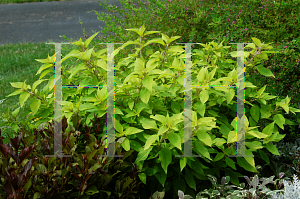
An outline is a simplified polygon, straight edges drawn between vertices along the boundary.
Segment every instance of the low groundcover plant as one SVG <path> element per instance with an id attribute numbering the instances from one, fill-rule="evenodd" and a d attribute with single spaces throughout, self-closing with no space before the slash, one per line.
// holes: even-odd
<path id="1" fill-rule="evenodd" d="M 235 88 L 221 87 L 198 87 L 192 90 L 192 117 L 193 153 L 202 156 L 198 158 L 190 157 L 175 158 L 175 155 L 183 155 L 183 149 L 182 145 L 186 139 L 184 134 L 185 58 L 185 48 L 181 45 L 170 45 L 181 36 L 169 37 L 161 32 L 161 38 L 155 38 L 145 42 L 143 37 L 161 31 L 145 31 L 144 25 L 138 29 L 126 29 L 138 34 L 139 38 L 133 41 L 129 41 L 113 51 L 114 56 L 127 46 L 132 44 L 137 45 L 135 52 L 120 60 L 115 65 L 115 136 L 117 140 L 122 140 L 122 148 L 127 151 L 133 149 L 134 163 L 140 171 L 139 178 L 146 185 L 142 191 L 148 197 L 156 191 L 165 191 L 165 198 L 171 198 L 177 196 L 179 189 L 194 197 L 196 193 L 207 188 L 208 175 L 216 176 L 225 175 L 230 177 L 230 182 L 237 186 L 241 183 L 239 177 L 248 172 L 257 173 L 254 159 L 258 154 L 263 160 L 266 154 L 263 150 L 267 150 L 273 154 L 279 155 L 276 146 L 271 142 L 279 142 L 285 135 L 279 134 L 278 127 L 284 129 L 283 125 L 292 123 L 284 117 L 283 112 L 296 114 L 300 110 L 290 106 L 290 100 L 288 96 L 284 99 L 271 103 L 267 102 L 277 97 L 265 93 L 266 86 L 259 88 L 253 84 L 254 80 L 248 75 L 247 71 L 254 70 L 265 76 L 274 76 L 270 70 L 260 65 L 260 61 L 269 59 L 267 53 L 275 53 L 270 45 L 262 43 L 259 39 L 252 37 L 253 43 L 245 46 L 252 51 L 244 51 L 245 75 L 245 154 L 254 157 L 227 157 L 236 153 L 237 132 L 236 113 Z M 192 65 L 192 79 L 193 85 L 237 85 L 237 78 L 236 61 L 226 57 L 228 46 L 212 42 L 206 44 L 200 44 L 204 49 L 194 49 Z M 47 74 L 52 72 L 55 60 L 55 55 L 42 60 L 36 60 L 43 64 L 37 74 L 41 74 L 39 79 L 31 86 L 24 81 L 11 83 L 17 90 L 8 96 L 19 95 L 21 108 L 26 100 L 30 99 L 30 109 L 25 114 L 29 114 L 28 124 L 30 128 L 38 128 L 48 121 L 53 120 L 54 102 L 54 77 L 47 79 L 41 79 Z M 96 52 L 94 47 L 89 48 L 89 44 L 98 33 L 96 33 L 85 41 L 80 40 L 73 43 L 78 47 L 61 59 L 62 64 L 67 58 L 76 57 L 81 63 L 67 71 L 70 75 L 63 78 L 63 85 L 70 85 L 72 81 L 76 85 L 107 85 L 106 78 L 108 57 L 105 48 Z M 77 115 L 85 119 L 87 126 L 93 126 L 91 120 L 95 114 L 100 118 L 106 114 L 107 88 L 91 88 L 85 89 L 81 87 L 62 92 L 62 116 L 67 118 L 68 128 L 73 127 L 72 116 Z M 160 44 L 162 48 L 155 52 L 148 50 L 144 53 L 143 48 L 152 43 Z M 18 113 L 20 107 L 7 115 L 10 126 L 17 123 L 13 119 Z M 43 81 L 49 82 L 41 91 L 37 86 Z M 33 124 L 29 122 L 33 117 L 41 118 Z M 232 57 L 237 57 L 237 51 L 229 53 Z"/>

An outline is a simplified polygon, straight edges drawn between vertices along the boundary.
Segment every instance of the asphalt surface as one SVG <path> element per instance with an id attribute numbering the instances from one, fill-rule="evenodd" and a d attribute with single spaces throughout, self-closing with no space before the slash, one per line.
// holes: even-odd
<path id="1" fill-rule="evenodd" d="M 104 0 L 78 0 L 74 1 L 64 1 L 42 2 L 11 4 L 0 4 L 0 45 L 6 44 L 25 43 L 54 42 L 69 42 L 58 35 L 64 35 L 68 38 L 76 40 L 80 38 L 84 38 L 82 27 L 85 28 L 86 34 L 90 36 L 95 32 L 101 30 L 101 27 L 106 27 L 105 23 L 97 19 L 97 14 L 93 11 L 109 13 L 104 8 L 99 5 L 99 1 L 104 2 Z M 121 9 L 122 5 L 118 0 L 109 0 L 109 4 L 117 6 Z M 82 22 L 82 25 L 79 23 L 79 17 Z"/>

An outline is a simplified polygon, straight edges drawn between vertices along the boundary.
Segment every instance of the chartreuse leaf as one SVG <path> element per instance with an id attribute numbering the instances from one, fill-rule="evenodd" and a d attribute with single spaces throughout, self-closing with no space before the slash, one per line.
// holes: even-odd
<path id="1" fill-rule="evenodd" d="M 48 64 L 52 63 L 51 60 L 50 56 L 49 58 L 49 53 L 48 56 L 46 59 L 34 59 L 38 62 Z M 54 55 L 55 56 L 57 53 Z"/>
<path id="2" fill-rule="evenodd" d="M 71 75 L 69 76 L 69 80 L 70 79 L 81 70 L 87 69 L 87 66 L 86 68 L 85 64 L 82 63 L 78 65 L 70 70 Z"/>
<path id="3" fill-rule="evenodd" d="M 257 172 L 257 171 L 255 167 L 254 158 L 252 157 L 237 157 L 236 156 L 238 165 L 248 171 L 253 172 Z M 250 150 L 246 150 L 245 148 L 245 155 L 251 155 L 253 156 L 252 152 Z"/>
<path id="4" fill-rule="evenodd" d="M 153 147 L 154 146 L 151 146 L 147 149 L 142 149 L 138 154 L 137 158 L 134 163 L 135 164 L 139 163 L 138 162 L 146 160 L 149 154 Z"/>
<path id="5" fill-rule="evenodd" d="M 72 43 L 72 44 L 76 44 L 75 45 L 83 47 L 84 46 L 84 42 L 83 44 L 81 37 L 78 41 Z"/>
<path id="6" fill-rule="evenodd" d="M 205 77 L 208 73 L 208 72 L 207 68 L 202 67 L 200 71 L 197 76 L 197 78 L 201 84 L 202 83 L 205 81 Z"/>
<path id="7" fill-rule="evenodd" d="M 142 37 L 145 30 L 145 26 L 143 25 L 138 29 L 124 29 L 126 30 L 135 32 L 141 37 Z"/>
<path id="8" fill-rule="evenodd" d="M 274 128 L 274 123 L 276 122 L 273 122 L 271 123 L 264 128 L 262 132 L 262 133 L 270 136 L 271 135 L 272 135 Z"/>
<path id="9" fill-rule="evenodd" d="M 122 144 L 123 148 L 127 151 L 131 150 L 130 149 L 130 142 L 128 138 L 125 138 Z"/>
<path id="10" fill-rule="evenodd" d="M 143 130 L 135 128 L 136 127 L 129 127 L 125 130 L 124 134 L 127 135 L 125 136 L 130 135 L 142 132 Z"/>
<path id="11" fill-rule="evenodd" d="M 149 148 L 159 137 L 156 133 L 155 135 L 152 135 L 148 137 L 144 147 L 145 150 Z"/>
<path id="12" fill-rule="evenodd" d="M 140 123 L 141 123 L 144 129 L 158 129 L 155 121 L 147 118 L 145 118 L 144 117 L 140 119 Z"/>
<path id="13" fill-rule="evenodd" d="M 207 148 L 203 146 L 200 142 L 196 140 L 195 142 L 195 146 L 198 151 L 199 153 L 200 151 L 200 154 L 207 158 L 207 159 L 212 160 L 210 156 L 210 154 L 207 149 Z"/>
<path id="14" fill-rule="evenodd" d="M 123 127 L 116 118 L 115 121 L 115 130 L 121 134 L 123 133 Z"/>
<path id="15" fill-rule="evenodd" d="M 54 87 L 54 76 L 51 76 L 49 79 L 49 84 L 48 82 L 49 87 L 49 91 L 53 91 L 52 90 Z"/>
<path id="16" fill-rule="evenodd" d="M 18 90 L 17 90 L 5 97 L 8 97 L 20 94 L 21 93 L 26 92 L 21 89 L 20 89 Z"/>
<path id="17" fill-rule="evenodd" d="M 39 74 L 44 70 L 50 67 L 53 67 L 54 68 L 52 63 L 50 64 L 45 64 L 40 67 L 36 74 L 37 76 Z"/>
<path id="18" fill-rule="evenodd" d="M 283 124 L 285 123 L 285 118 L 280 114 L 278 114 L 274 116 L 273 119 L 278 126 L 282 129 L 284 130 L 284 128 Z"/>
<path id="19" fill-rule="evenodd" d="M 181 158 L 180 159 L 180 169 L 181 173 L 184 167 L 185 167 L 187 162 L 187 158 L 185 157 Z"/>
<path id="20" fill-rule="evenodd" d="M 169 133 L 168 134 L 168 139 L 172 145 L 173 145 L 180 150 L 181 150 L 181 138 L 178 134 L 171 132 Z"/>
<path id="21" fill-rule="evenodd" d="M 83 60 L 87 61 L 90 60 L 91 55 L 94 49 L 94 46 L 93 48 L 88 50 L 83 53 Z"/>
<path id="22" fill-rule="evenodd" d="M 264 91 L 265 91 L 266 85 L 263 87 L 258 91 L 257 92 L 257 96 L 261 96 Z"/>
<path id="23" fill-rule="evenodd" d="M 257 141 L 254 141 L 250 142 L 245 142 L 245 146 L 247 146 L 248 147 L 250 151 L 257 151 L 255 150 L 263 148 L 262 143 Z"/>
<path id="24" fill-rule="evenodd" d="M 156 33 L 160 33 L 160 31 L 146 31 L 144 34 L 144 36 Z"/>
<path id="25" fill-rule="evenodd" d="M 147 76 L 143 78 L 142 82 L 143 86 L 147 88 L 150 92 L 151 94 L 152 90 L 153 82 L 152 76 L 151 78 L 148 74 Z"/>
<path id="26" fill-rule="evenodd" d="M 172 154 L 171 150 L 167 147 L 165 147 L 159 151 L 159 158 L 161 162 L 161 165 L 166 174 L 167 174 L 167 170 L 168 166 L 172 161 Z"/>
<path id="27" fill-rule="evenodd" d="M 16 109 L 12 112 L 12 116 L 16 117 L 18 115 L 20 108 L 19 106 L 17 109 Z"/>
<path id="28" fill-rule="evenodd" d="M 223 144 L 226 143 L 226 140 L 222 138 L 215 138 L 214 141 L 214 146 L 215 144 L 218 148 L 223 149 L 224 149 L 224 148 Z"/>
<path id="29" fill-rule="evenodd" d="M 24 104 L 30 96 L 30 93 L 25 92 L 21 94 L 20 93 L 19 99 L 21 107 L 21 109 L 24 105 Z"/>
<path id="30" fill-rule="evenodd" d="M 227 104 L 229 104 L 232 100 L 235 95 L 235 91 L 233 89 L 229 89 L 229 92 L 228 92 L 224 95 L 227 96 Z"/>
<path id="31" fill-rule="evenodd" d="M 143 103 L 144 101 L 145 105 L 146 103 L 147 105 L 150 98 L 151 92 L 146 88 L 142 88 L 142 90 L 140 92 L 140 97 Z"/>
<path id="32" fill-rule="evenodd" d="M 105 70 L 106 72 L 107 70 L 107 63 L 102 59 L 98 59 L 96 62 L 96 66 L 98 66 Z"/>
<path id="33" fill-rule="evenodd" d="M 262 52 L 266 52 L 264 51 L 261 52 L 263 53 L 257 55 L 257 57 L 265 60 L 268 60 L 268 55 L 265 53 Z"/>
<path id="34" fill-rule="evenodd" d="M 198 130 L 200 131 L 197 132 L 197 136 L 199 140 L 200 140 L 206 145 L 211 147 L 213 142 L 209 134 L 205 131 Z"/>
<path id="35" fill-rule="evenodd" d="M 209 74 L 209 81 L 213 79 L 214 76 L 217 68 L 214 68 Z"/>
<path id="36" fill-rule="evenodd" d="M 40 75 L 39 80 L 41 79 L 49 73 L 54 71 L 52 70 L 47 70 L 45 71 Z"/>
<path id="37" fill-rule="evenodd" d="M 92 40 L 99 32 L 97 32 L 90 37 L 84 42 L 84 46 L 86 49 Z"/>
<path id="38" fill-rule="evenodd" d="M 280 155 L 275 145 L 271 144 L 272 143 L 267 143 L 265 146 L 269 152 L 270 151 L 272 154 L 276 155 Z"/>
<path id="39" fill-rule="evenodd" d="M 258 130 L 253 130 L 246 132 L 246 133 L 257 138 L 265 138 L 269 136 L 267 135 L 262 133 L 257 131 Z"/>
<path id="40" fill-rule="evenodd" d="M 258 39 L 254 37 L 252 37 L 252 39 L 255 45 L 259 47 L 259 49 L 262 45 L 261 41 Z"/>
<path id="41" fill-rule="evenodd" d="M 156 114 L 155 116 L 151 115 L 150 118 L 154 119 L 160 122 L 164 125 L 166 125 L 167 124 L 166 117 L 162 115 Z"/>
<path id="42" fill-rule="evenodd" d="M 203 90 L 201 91 L 199 96 L 202 103 L 202 104 L 206 104 L 205 103 L 209 98 L 209 94 L 207 90 Z"/>
<path id="43" fill-rule="evenodd" d="M 261 118 L 269 118 L 271 115 L 271 109 L 270 105 L 267 105 L 261 104 L 261 110 L 260 108 Z M 277 107 L 277 104 L 276 105 Z"/>
<path id="44" fill-rule="evenodd" d="M 131 98 L 128 102 L 128 107 L 129 105 L 130 110 L 132 110 L 134 105 L 134 102 Z"/>
<path id="45" fill-rule="evenodd" d="M 45 79 L 43 80 L 37 80 L 33 85 L 31 90 L 32 92 L 35 91 L 36 87 L 44 81 L 45 81 Z"/>
<path id="46" fill-rule="evenodd" d="M 158 135 L 161 135 L 165 133 L 168 129 L 168 127 L 164 126 L 162 126 L 159 128 Z"/>
<path id="47" fill-rule="evenodd" d="M 268 69 L 263 67 L 264 66 L 257 65 L 259 66 L 255 66 L 257 67 L 258 71 L 260 74 L 268 77 L 271 76 L 275 78 L 275 77 L 272 72 Z"/>
<path id="48" fill-rule="evenodd" d="M 30 101 L 30 108 L 33 113 L 34 116 L 37 112 L 41 104 L 41 100 L 40 100 L 36 98 L 31 98 Z"/>
<path id="49" fill-rule="evenodd" d="M 235 131 L 231 131 L 228 133 L 227 144 L 235 142 L 237 142 L 237 132 Z"/>

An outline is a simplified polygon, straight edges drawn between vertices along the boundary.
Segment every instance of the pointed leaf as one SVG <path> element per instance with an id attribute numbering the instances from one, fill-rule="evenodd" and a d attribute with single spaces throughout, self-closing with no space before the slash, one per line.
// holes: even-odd
<path id="1" fill-rule="evenodd" d="M 154 119 L 160 122 L 164 125 L 166 125 L 167 124 L 165 116 L 157 114 L 155 116 L 151 115 L 150 118 Z"/>
<path id="2" fill-rule="evenodd" d="M 200 142 L 195 142 L 196 149 L 197 149 L 199 153 L 200 151 L 200 154 L 207 158 L 207 159 L 212 160 L 210 156 L 210 154 L 207 149 L 207 148 L 203 146 Z"/>
<path id="3" fill-rule="evenodd" d="M 262 132 L 263 134 L 270 135 L 273 133 L 274 127 L 274 123 L 276 122 L 273 122 L 271 123 L 264 128 Z"/>
<path id="4" fill-rule="evenodd" d="M 96 33 L 89 37 L 84 43 L 84 47 L 87 48 L 90 43 L 95 36 L 98 36 L 96 35 L 100 32 L 96 32 Z"/>
<path id="5" fill-rule="evenodd" d="M 157 173 L 156 172 L 155 176 L 163 187 L 164 187 L 165 182 L 167 178 L 167 174 L 163 171 L 161 171 Z"/>
<path id="6" fill-rule="evenodd" d="M 125 136 L 134 134 L 138 133 L 143 132 L 143 130 L 133 127 L 129 127 L 125 130 L 124 134 L 127 135 Z"/>
<path id="7" fill-rule="evenodd" d="M 207 133 L 205 132 L 207 131 L 198 131 L 197 135 L 198 139 L 202 141 L 204 144 L 211 147 L 213 142 L 209 134 Z"/>
<path id="8" fill-rule="evenodd" d="M 181 138 L 178 134 L 171 132 L 172 133 L 168 133 L 168 139 L 172 145 L 173 145 L 179 149 L 180 151 L 181 149 Z"/>
<path id="9" fill-rule="evenodd" d="M 187 158 L 185 157 L 181 158 L 180 159 L 180 169 L 181 173 L 184 167 L 185 168 L 187 162 Z"/>
<path id="10" fill-rule="evenodd" d="M 26 92 L 25 92 L 21 94 L 20 93 L 19 99 L 21 107 L 21 109 L 24 105 L 24 104 L 30 96 L 30 93 Z"/>
<path id="11" fill-rule="evenodd" d="M 30 98 L 30 108 L 33 113 L 34 116 L 37 112 L 41 104 L 41 100 L 40 100 L 36 98 L 32 98 L 31 100 Z"/>
<path id="12" fill-rule="evenodd" d="M 20 94 L 21 93 L 22 93 L 26 92 L 21 89 L 20 89 L 18 90 L 17 90 L 5 97 L 8 97 Z"/>
<path id="13" fill-rule="evenodd" d="M 158 135 L 156 134 L 154 135 L 152 135 L 148 137 L 144 147 L 145 150 L 149 148 L 158 138 Z"/>
<path id="14" fill-rule="evenodd" d="M 163 149 L 159 151 L 159 158 L 161 162 L 161 165 L 166 174 L 167 174 L 167 170 L 168 166 L 172 161 L 172 153 L 170 149 L 166 147 L 163 148 Z"/>
<path id="15" fill-rule="evenodd" d="M 128 138 L 125 138 L 122 144 L 123 148 L 127 151 L 131 150 L 130 149 L 130 143 Z"/>
<path id="16" fill-rule="evenodd" d="M 185 178 L 186 182 L 189 186 L 190 187 L 194 189 L 196 192 L 196 184 L 192 174 L 188 169 L 185 169 Z"/>
<path id="17" fill-rule="evenodd" d="M 205 103 L 209 98 L 209 94 L 207 90 L 202 90 L 200 93 L 200 99 L 203 105 L 204 103 L 205 105 Z"/>
<path id="18" fill-rule="evenodd" d="M 226 164 L 232 168 L 232 169 L 237 170 L 235 166 L 235 162 L 230 158 L 225 156 L 225 160 Z"/>
<path id="19" fill-rule="evenodd" d="M 251 106 L 250 113 L 253 119 L 257 122 L 258 122 L 259 118 L 259 107 L 256 105 L 255 104 L 252 108 Z"/>
<path id="20" fill-rule="evenodd" d="M 153 81 L 152 76 L 151 78 L 148 74 L 147 76 L 143 78 L 142 82 L 143 86 L 147 88 L 150 93 L 152 92 Z"/>
<path id="21" fill-rule="evenodd" d="M 271 71 L 269 69 L 265 68 L 264 67 L 259 65 L 260 66 L 256 66 L 258 70 L 258 72 L 262 75 L 269 77 L 271 76 L 275 78 L 275 77 Z"/>
<path id="22" fill-rule="evenodd" d="M 235 142 L 237 142 L 237 132 L 235 131 L 230 131 L 228 135 L 227 142 L 227 144 Z"/>
<path id="23" fill-rule="evenodd" d="M 54 70 L 54 67 L 52 63 L 50 64 L 46 64 L 42 65 L 38 71 L 37 71 L 36 75 L 40 74 L 42 71 L 50 67 L 53 67 Z M 37 60 L 37 59 L 36 58 L 36 60 Z"/>
<path id="24" fill-rule="evenodd" d="M 284 128 L 283 124 L 285 124 L 285 118 L 282 116 L 284 115 L 278 114 L 274 116 L 273 119 L 278 126 L 282 129 L 284 130 Z"/>
<path id="25" fill-rule="evenodd" d="M 157 126 L 155 121 L 147 118 L 142 118 L 141 117 L 140 122 L 142 125 L 144 129 L 157 129 Z"/>
<path id="26" fill-rule="evenodd" d="M 265 147 L 266 147 L 268 151 L 269 151 L 273 154 L 276 155 L 280 155 L 275 145 L 271 144 L 272 143 L 267 143 Z"/>
<path id="27" fill-rule="evenodd" d="M 140 97 L 143 103 L 144 101 L 145 105 L 146 103 L 147 105 L 150 98 L 151 93 L 148 89 L 144 88 L 142 88 L 142 90 L 140 92 Z"/>
<path id="28" fill-rule="evenodd" d="M 254 37 L 252 37 L 252 39 L 255 45 L 259 47 L 259 49 L 262 45 L 261 41 L 258 39 Z"/>
<path id="29" fill-rule="evenodd" d="M 145 150 L 141 150 L 138 154 L 137 158 L 134 163 L 135 164 L 139 163 L 138 162 L 146 160 L 149 154 L 153 147 L 154 146 L 150 146 L 149 148 Z"/>

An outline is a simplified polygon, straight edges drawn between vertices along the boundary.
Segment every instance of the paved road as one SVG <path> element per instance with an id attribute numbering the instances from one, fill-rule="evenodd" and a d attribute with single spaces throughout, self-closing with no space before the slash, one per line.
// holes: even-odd
<path id="1" fill-rule="evenodd" d="M 92 10 L 109 13 L 99 5 L 99 0 L 76 0 L 74 1 L 64 1 L 42 2 L 11 4 L 0 4 L 0 45 L 11 43 L 34 43 L 51 41 L 52 42 L 69 42 L 58 36 L 60 35 L 64 35 L 68 38 L 76 40 L 80 38 L 84 38 L 83 31 L 79 22 L 79 16 L 83 23 L 82 25 L 85 29 L 87 35 L 91 36 L 96 31 L 100 31 L 102 27 L 106 27 L 105 23 L 97 19 L 97 14 Z M 109 3 L 117 6 L 121 8 L 122 4 L 117 0 L 109 0 Z M 93 12 L 86 13 L 91 10 Z M 104 3 L 104 0 L 100 1 Z"/>

